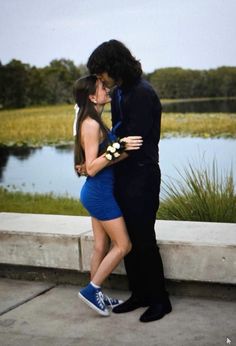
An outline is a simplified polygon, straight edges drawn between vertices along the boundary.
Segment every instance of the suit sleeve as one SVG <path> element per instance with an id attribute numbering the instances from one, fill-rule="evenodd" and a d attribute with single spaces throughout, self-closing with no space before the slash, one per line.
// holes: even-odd
<path id="1" fill-rule="evenodd" d="M 137 89 L 131 96 L 129 104 L 127 106 L 127 114 L 124 114 L 124 118 L 125 116 L 127 121 L 125 129 L 125 136 L 134 136 L 138 135 L 142 136 L 144 140 L 151 130 L 153 125 L 153 94 L 149 90 L 141 89 Z"/>

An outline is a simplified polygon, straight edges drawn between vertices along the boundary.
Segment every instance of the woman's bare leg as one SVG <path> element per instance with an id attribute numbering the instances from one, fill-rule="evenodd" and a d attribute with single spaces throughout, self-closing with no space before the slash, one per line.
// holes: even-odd
<path id="1" fill-rule="evenodd" d="M 104 230 L 111 240 L 113 245 L 111 249 L 102 261 L 93 277 L 93 283 L 100 286 L 102 283 L 108 276 L 116 267 L 123 258 L 131 249 L 131 242 L 130 242 L 125 223 L 123 217 L 119 217 L 119 218 L 107 221 L 99 221 L 102 226 Z"/>
<path id="2" fill-rule="evenodd" d="M 91 265 L 90 270 L 91 280 L 93 280 L 94 275 L 97 271 L 99 266 L 109 250 L 110 244 L 110 240 L 103 227 L 99 220 L 95 219 L 97 218 L 92 217 L 92 223 L 94 238 L 94 246 L 92 255 L 91 260 Z"/>

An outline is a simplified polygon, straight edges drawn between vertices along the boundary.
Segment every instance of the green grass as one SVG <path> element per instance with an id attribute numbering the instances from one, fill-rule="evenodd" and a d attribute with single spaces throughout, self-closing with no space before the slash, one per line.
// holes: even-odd
<path id="1" fill-rule="evenodd" d="M 232 100 L 236 100 L 236 96 L 233 96 L 229 97 L 203 97 L 189 98 L 171 99 L 163 99 L 161 100 L 162 104 L 175 103 L 181 103 L 186 102 L 184 103 L 192 102 L 196 102 L 213 101 L 219 101 Z"/>
<path id="2" fill-rule="evenodd" d="M 0 112 L 0 145 L 5 146 L 31 146 L 54 145 L 73 143 L 72 128 L 74 113 L 73 105 L 58 105 L 56 106 L 34 107 L 25 109 L 5 110 Z M 212 137 L 229 137 L 236 138 L 236 115 L 224 113 L 208 113 L 204 114 L 188 113 L 163 113 L 162 122 L 162 137 L 173 136 L 189 136 Z M 107 106 L 104 113 L 104 120 L 110 125 L 110 117 L 109 106 Z"/>
<path id="3" fill-rule="evenodd" d="M 0 134 L 0 143 L 3 145 L 24 145 L 37 146 L 47 144 L 56 144 L 65 142 L 69 142 L 73 140 L 72 132 L 73 114 L 73 106 L 69 105 L 61 106 L 52 106 L 28 108 L 24 109 L 6 110 L 0 112 L 0 119 L 1 123 Z"/>
<path id="4" fill-rule="evenodd" d="M 81 204 L 79 200 L 73 198 L 65 197 L 59 197 L 52 194 L 34 194 L 19 192 L 11 192 L 5 189 L 0 187 L 0 212 L 12 212 L 29 213 L 44 214 L 67 215 L 76 215 L 87 216 L 88 214 Z"/>
<path id="5" fill-rule="evenodd" d="M 164 197 L 159 209 L 158 214 L 158 219 L 175 220 L 202 221 L 211 222 L 236 223 L 236 195 L 235 191 L 232 171 L 220 174 L 215 160 L 210 168 L 204 163 L 198 167 L 191 164 L 186 168 L 184 168 L 183 173 L 178 171 L 180 179 L 178 180 L 170 180 L 163 183 L 164 193 Z"/>
<path id="6" fill-rule="evenodd" d="M 236 138 L 236 114 L 232 113 L 170 113 L 163 113 L 162 120 L 162 137 L 184 136 L 201 137 L 207 138 L 212 137 L 223 137 Z"/>

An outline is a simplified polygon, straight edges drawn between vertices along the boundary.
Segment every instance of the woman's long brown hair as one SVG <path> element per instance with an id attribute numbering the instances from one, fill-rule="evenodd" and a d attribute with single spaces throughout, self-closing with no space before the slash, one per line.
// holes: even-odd
<path id="1" fill-rule="evenodd" d="M 83 122 L 88 116 L 98 122 L 100 126 L 102 132 L 105 139 L 108 139 L 108 129 L 102 121 L 100 116 L 95 108 L 94 102 L 93 104 L 88 95 L 94 95 L 96 91 L 96 87 L 97 77 L 94 75 L 91 75 L 84 77 L 77 80 L 74 85 L 74 93 L 75 101 L 80 109 L 78 114 L 76 126 L 76 132 L 74 150 L 74 165 L 82 165 L 85 161 L 85 154 L 83 148 L 81 144 L 81 126 Z M 77 173 L 79 176 L 81 174 Z"/>

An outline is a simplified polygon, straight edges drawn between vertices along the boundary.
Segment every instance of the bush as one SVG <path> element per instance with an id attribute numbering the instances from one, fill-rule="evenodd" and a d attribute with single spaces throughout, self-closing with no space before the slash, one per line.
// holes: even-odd
<path id="1" fill-rule="evenodd" d="M 189 163 L 189 167 L 184 167 L 184 174 L 177 170 L 181 180 L 171 180 L 163 183 L 164 197 L 159 210 L 158 215 L 158 219 L 178 220 L 200 221 L 234 223 L 236 222 L 236 197 L 233 178 L 233 171 L 232 169 L 224 174 L 220 174 L 219 171 L 216 160 L 214 160 L 211 167 L 206 167 L 205 161 L 199 168 Z"/>

